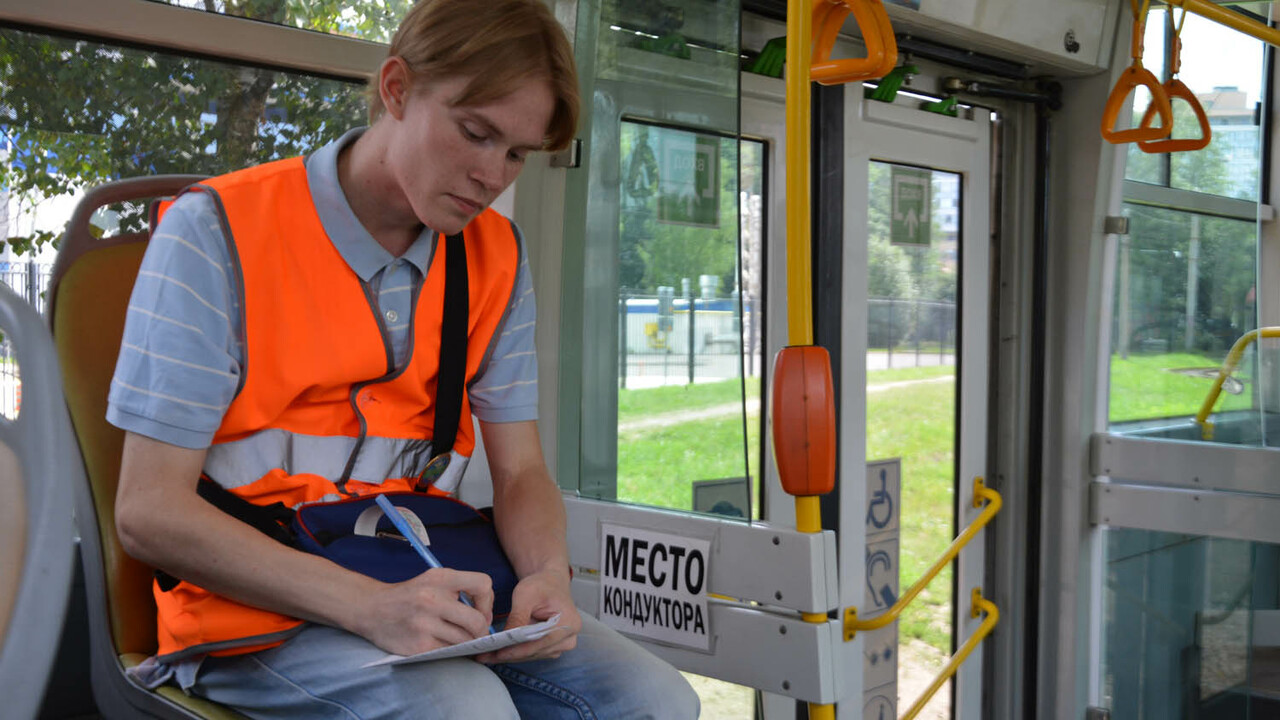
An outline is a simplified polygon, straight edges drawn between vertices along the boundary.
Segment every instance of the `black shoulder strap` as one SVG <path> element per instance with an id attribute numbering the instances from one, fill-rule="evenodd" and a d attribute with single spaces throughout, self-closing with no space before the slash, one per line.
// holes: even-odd
<path id="1" fill-rule="evenodd" d="M 434 423 L 431 451 L 434 457 L 449 452 L 454 446 L 462 411 L 462 400 L 467 354 L 469 307 L 469 291 L 466 252 L 462 233 L 448 236 L 446 248 L 446 277 Z"/>

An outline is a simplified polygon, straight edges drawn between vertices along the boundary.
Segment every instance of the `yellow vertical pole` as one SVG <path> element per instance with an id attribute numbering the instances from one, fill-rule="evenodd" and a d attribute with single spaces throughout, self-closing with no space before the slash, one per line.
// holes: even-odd
<path id="1" fill-rule="evenodd" d="M 785 75 L 786 98 L 785 102 L 786 142 L 785 151 L 786 173 L 786 264 L 789 346 L 813 345 L 810 194 L 811 98 L 810 70 L 812 47 L 812 0 L 789 0 L 788 5 Z M 797 530 L 813 533 L 823 530 L 818 496 L 796 496 Z M 835 720 L 834 705 L 809 703 L 810 720 Z M 806 622 L 825 623 L 828 618 L 824 613 L 804 613 Z"/>
<path id="2" fill-rule="evenodd" d="M 810 172 L 811 120 L 810 70 L 812 47 L 812 0 L 788 1 L 785 75 L 786 171 L 786 248 L 789 345 L 813 345 L 813 330 L 811 262 Z"/>

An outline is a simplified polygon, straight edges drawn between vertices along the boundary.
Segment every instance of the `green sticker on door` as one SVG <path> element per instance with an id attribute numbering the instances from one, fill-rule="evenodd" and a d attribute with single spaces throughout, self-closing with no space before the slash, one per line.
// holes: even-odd
<path id="1" fill-rule="evenodd" d="M 890 240 L 893 245 L 928 246 L 930 242 L 931 216 L 931 171 L 927 170 L 893 165 L 891 173 L 892 207 Z"/>

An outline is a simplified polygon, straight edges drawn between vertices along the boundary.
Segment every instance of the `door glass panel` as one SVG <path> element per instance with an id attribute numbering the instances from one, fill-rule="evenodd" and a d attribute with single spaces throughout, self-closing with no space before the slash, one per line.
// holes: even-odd
<path id="1" fill-rule="evenodd" d="M 747 395 L 758 409 L 758 382 L 744 386 L 744 303 L 750 306 L 738 268 L 749 249 L 740 243 L 740 228 L 751 219 L 739 213 L 740 191 L 758 199 L 762 187 L 743 187 L 739 180 L 737 29 L 739 10 L 737 2 L 696 2 L 652 13 L 630 4 L 582 3 L 579 8 L 577 53 L 585 74 L 594 70 L 589 165 L 585 209 L 575 200 L 566 211 L 567 223 L 584 214 L 583 274 L 566 285 L 565 298 L 582 297 L 581 398 L 579 493 L 583 495 L 680 510 L 708 512 L 746 519 L 754 513 L 746 447 L 759 444 L 759 412 L 746 412 Z M 743 160 L 758 178 L 764 157 L 757 143 Z M 758 356 L 751 370 L 759 376 Z"/>
<path id="2" fill-rule="evenodd" d="M 1104 665 L 1102 673 L 1102 696 L 1113 717 L 1146 720 L 1195 717 L 1228 720 L 1276 717 L 1280 710 L 1280 658 L 1270 631 L 1277 613 L 1277 575 L 1280 546 L 1147 530 L 1110 529 L 1105 531 L 1107 560 L 1104 600 Z"/>
<path id="3" fill-rule="evenodd" d="M 583 496 L 747 519 L 755 515 L 752 486 L 759 462 L 748 462 L 748 447 L 759 448 L 759 380 L 744 385 L 744 369 L 760 377 L 762 337 L 751 335 L 754 313 L 762 313 L 759 283 L 749 274 L 761 253 L 740 242 L 740 229 L 760 222 L 762 186 L 763 145 L 739 142 L 739 3 L 735 0 L 682 0 L 652 3 L 581 1 L 577 9 L 575 51 L 584 86 L 584 168 L 569 174 L 565 212 L 566 242 L 560 357 L 559 483 Z M 692 675 L 706 718 L 747 718 L 753 716 L 754 694 L 746 688 Z"/>
<path id="4" fill-rule="evenodd" d="M 749 172 L 755 186 L 736 187 L 719 179 L 739 166 L 738 140 L 623 120 L 621 137 L 623 181 L 619 247 L 618 440 L 617 500 L 745 518 L 752 510 L 746 477 L 758 477 L 759 453 L 751 454 L 753 468 L 743 473 L 744 420 L 748 446 L 759 448 L 760 352 L 758 346 L 744 363 L 744 342 L 759 341 L 743 321 L 743 304 L 754 309 L 760 304 L 758 286 L 744 293 L 738 265 L 750 266 L 760 253 L 758 226 L 754 239 L 745 235 L 754 218 L 746 209 L 761 202 L 762 143 L 742 141 L 749 154 L 741 159 L 745 178 Z M 743 371 L 748 365 L 753 374 L 745 386 L 747 410 L 743 407 Z M 739 225 L 744 229 L 743 244 L 739 245 Z M 740 198 L 745 205 L 738 218 Z"/>
<path id="5" fill-rule="evenodd" d="M 1120 239 L 1115 285 L 1110 372 L 1110 417 L 1112 430 L 1165 438 L 1256 445 L 1268 444 L 1265 430 L 1280 432 L 1280 423 L 1264 423 L 1264 408 L 1274 408 L 1274 383 L 1260 383 L 1277 365 L 1275 338 L 1241 345 L 1234 362 L 1236 369 L 1223 384 L 1209 417 L 1210 428 L 1195 418 L 1211 395 L 1215 377 L 1231 356 L 1231 347 L 1257 326 L 1256 296 L 1257 248 L 1256 223 L 1129 204 L 1130 234 Z"/>
<path id="6" fill-rule="evenodd" d="M 875 162 L 869 165 L 868 239 L 867 461 L 901 458 L 900 530 L 898 571 L 900 592 L 918 580 L 954 538 L 956 367 L 958 332 L 956 307 L 959 272 L 960 222 L 960 175 L 947 172 Z M 914 701 L 952 652 L 952 569 L 948 567 L 905 609 L 898 623 L 898 686 L 901 708 Z M 925 708 L 927 717 L 950 717 L 949 694 L 944 688 Z"/>

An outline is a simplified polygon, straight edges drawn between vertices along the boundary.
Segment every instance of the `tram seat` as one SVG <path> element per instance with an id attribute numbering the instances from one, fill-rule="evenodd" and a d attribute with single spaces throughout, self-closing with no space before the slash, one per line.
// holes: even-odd
<path id="1" fill-rule="evenodd" d="M 76 439 L 84 462 L 85 478 L 75 486 L 76 512 L 89 613 L 91 670 L 94 699 L 105 718 L 242 718 L 241 714 L 198 698 L 188 697 L 177 686 L 165 685 L 152 692 L 132 682 L 124 672 L 156 651 L 156 612 L 151 587 L 153 569 L 127 555 L 120 545 L 114 521 L 114 505 L 125 433 L 105 421 L 108 392 L 120 345 L 128 302 L 148 238 L 145 230 L 104 238 L 91 230 L 90 220 L 96 210 L 108 205 L 170 195 L 203 177 L 172 175 L 115 181 L 89 191 L 77 206 L 63 236 L 49 291 L 50 317 L 57 353 L 64 370 L 64 388 Z"/>
<path id="2" fill-rule="evenodd" d="M 26 397 L 15 418 L 0 417 L 0 696 L 5 704 L 0 716 L 26 720 L 37 717 L 59 645 L 73 574 L 73 541 L 72 486 L 81 471 L 72 451 L 74 445 L 59 380 L 54 350 L 46 328 L 35 308 L 0 282 L 0 334 L 8 340 L 18 359 L 17 374 Z"/>

